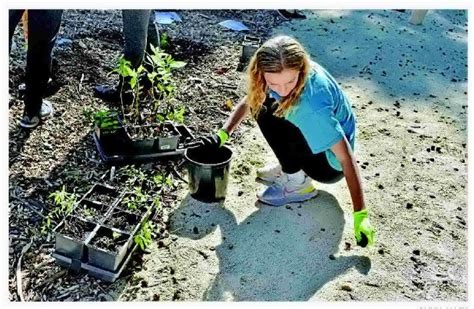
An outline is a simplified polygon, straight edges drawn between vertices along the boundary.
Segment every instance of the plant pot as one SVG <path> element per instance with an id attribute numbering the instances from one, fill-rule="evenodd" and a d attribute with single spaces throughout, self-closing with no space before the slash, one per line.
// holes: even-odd
<path id="1" fill-rule="evenodd" d="M 133 241 L 133 238 L 131 234 L 127 234 L 122 231 L 116 229 L 112 229 L 101 225 L 86 244 L 88 251 L 88 264 L 110 271 L 116 271 L 119 265 L 120 265 Z"/>
<path id="2" fill-rule="evenodd" d="M 75 207 L 73 213 L 75 216 L 80 217 L 88 221 L 96 223 L 101 223 L 105 218 L 107 214 L 110 210 L 112 206 L 107 205 L 90 201 L 86 199 L 82 199 Z"/>
<path id="3" fill-rule="evenodd" d="M 176 128 L 172 122 L 166 122 L 162 124 L 154 124 L 139 126 L 126 127 L 127 134 L 130 140 L 130 145 L 133 154 L 137 155 L 144 154 L 149 154 L 159 152 L 170 151 L 174 151 L 177 149 L 180 136 L 180 132 Z M 134 133 L 139 130 L 147 130 L 154 131 L 155 136 L 143 138 L 138 138 L 134 137 Z M 160 136 L 161 132 L 166 130 L 169 134 L 165 136 Z"/>
<path id="4" fill-rule="evenodd" d="M 141 215 L 131 213 L 127 211 L 117 208 L 115 208 L 106 219 L 103 224 L 105 226 L 111 228 L 117 229 L 133 235 L 135 234 L 136 230 L 141 224 L 145 216 L 139 216 Z"/>
<path id="5" fill-rule="evenodd" d="M 239 64 L 237 70 L 239 71 L 243 71 L 248 64 L 251 58 L 255 53 L 260 46 L 261 44 L 261 39 L 259 38 L 248 35 L 245 35 L 244 39 L 242 43 L 242 47 L 241 56 L 239 60 Z"/>
<path id="6" fill-rule="evenodd" d="M 151 209 L 152 201 L 148 199 L 142 206 L 136 205 L 138 207 L 134 208 L 130 208 L 127 204 L 129 199 L 134 196 L 134 193 L 130 192 L 128 192 L 123 195 L 118 202 L 115 207 L 113 211 L 123 211 L 136 215 L 140 217 L 143 216 L 148 213 L 149 214 Z"/>
<path id="7" fill-rule="evenodd" d="M 116 120 L 119 124 L 115 127 L 101 127 L 95 122 L 94 129 L 95 133 L 101 142 L 106 144 L 111 143 L 119 143 L 121 144 L 126 141 L 126 137 L 127 137 L 126 133 L 124 129 L 123 122 L 119 115 L 117 114 L 106 118 L 114 122 Z"/>
<path id="8" fill-rule="evenodd" d="M 116 201 L 120 194 L 115 188 L 104 184 L 97 183 L 85 194 L 82 200 L 86 200 L 96 204 L 103 205 L 113 205 Z"/>
<path id="9" fill-rule="evenodd" d="M 81 218 L 73 216 L 67 216 L 54 230 L 55 236 L 55 251 L 72 259 L 80 260 L 86 258 L 87 254 L 84 249 L 85 249 L 84 243 L 93 235 L 93 232 L 96 227 L 96 224 L 87 221 Z"/>
<path id="10" fill-rule="evenodd" d="M 101 159 L 104 163 L 117 165 L 118 164 L 131 164 L 131 163 L 165 159 L 181 156 L 183 155 L 188 143 L 194 139 L 192 132 L 184 125 L 177 125 L 176 128 L 180 135 L 176 149 L 167 151 L 156 151 L 144 153 L 139 151 L 141 149 L 134 149 L 128 136 L 125 138 L 127 139 L 126 146 L 119 147 L 114 144 L 107 145 L 103 145 L 95 133 L 93 134 L 93 138 Z M 170 145 L 170 148 L 174 148 L 174 145 Z M 166 146 L 162 146 L 161 149 L 166 148 Z M 159 149 L 158 145 L 155 149 Z"/>

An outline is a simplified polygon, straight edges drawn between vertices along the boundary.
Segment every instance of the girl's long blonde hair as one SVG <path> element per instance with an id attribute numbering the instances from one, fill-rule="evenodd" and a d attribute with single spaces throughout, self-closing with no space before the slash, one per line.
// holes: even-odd
<path id="1" fill-rule="evenodd" d="M 247 104 L 249 104 L 253 117 L 256 119 L 266 97 L 268 87 L 264 78 L 264 73 L 278 73 L 286 69 L 293 69 L 299 71 L 298 81 L 295 87 L 287 96 L 282 98 L 278 108 L 274 113 L 274 115 L 281 117 L 296 103 L 304 87 L 310 68 L 310 61 L 308 55 L 300 43 L 288 36 L 277 36 L 267 41 L 259 48 L 251 59 L 247 71 L 248 81 Z"/>

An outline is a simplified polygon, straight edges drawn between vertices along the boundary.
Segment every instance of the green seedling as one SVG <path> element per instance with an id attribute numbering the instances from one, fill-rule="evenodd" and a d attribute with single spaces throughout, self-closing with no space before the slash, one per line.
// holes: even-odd
<path id="1" fill-rule="evenodd" d="M 94 113 L 93 119 L 94 117 L 94 122 L 99 128 L 104 129 L 115 129 L 119 127 L 118 114 L 114 111 L 101 110 Z"/>
<path id="2" fill-rule="evenodd" d="M 116 240 L 119 236 L 120 238 L 121 234 L 117 232 L 114 231 L 112 234 L 113 239 Z"/>
<path id="3" fill-rule="evenodd" d="M 53 199 L 53 207 L 48 214 L 44 220 L 41 226 L 41 233 L 44 234 L 51 230 L 51 224 L 54 219 L 57 219 L 58 221 L 72 212 L 74 205 L 76 201 L 76 195 L 73 193 L 68 193 L 65 189 L 64 185 L 61 190 L 55 191 L 48 196 Z"/>
<path id="4" fill-rule="evenodd" d="M 166 49 L 169 45 L 169 39 L 167 34 L 166 33 L 162 33 L 160 36 L 160 48 L 162 49 Z"/>
<path id="5" fill-rule="evenodd" d="M 153 177 L 153 181 L 156 186 L 161 187 L 170 187 L 173 185 L 173 181 L 171 177 L 169 176 L 166 177 L 166 178 L 162 175 L 156 175 L 154 176 Z"/>
<path id="6" fill-rule="evenodd" d="M 143 225 L 139 231 L 134 237 L 134 242 L 139 246 L 141 250 L 145 250 L 151 243 L 152 242 L 152 238 L 154 235 L 154 226 L 151 222 L 147 221 Z"/>

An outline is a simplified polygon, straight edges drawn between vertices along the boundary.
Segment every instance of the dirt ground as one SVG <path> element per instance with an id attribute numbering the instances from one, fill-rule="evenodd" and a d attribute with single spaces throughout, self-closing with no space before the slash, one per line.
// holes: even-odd
<path id="1" fill-rule="evenodd" d="M 33 284 L 25 284 L 27 300 L 231 300 L 403 301 L 410 300 L 467 301 L 467 11 L 429 11 L 422 26 L 408 24 L 409 13 L 390 10 L 367 10 L 363 11 L 304 11 L 307 19 L 283 21 L 275 11 L 221 11 L 215 15 L 208 11 L 180 12 L 183 22 L 166 29 L 175 42 L 186 42 L 186 49 L 177 44 L 172 48 L 180 61 L 195 56 L 177 78 L 181 88 L 177 98 L 187 105 L 186 122 L 199 134 L 219 127 L 229 113 L 224 104 L 226 99 L 237 100 L 241 94 L 242 73 L 236 72 L 241 34 L 220 29 L 217 22 L 230 18 L 244 20 L 253 33 L 265 38 L 279 33 L 289 34 L 300 40 L 312 57 L 331 72 L 350 98 L 358 121 L 356 151 L 371 220 L 377 231 L 376 244 L 370 248 L 355 247 L 350 196 L 344 180 L 332 185 L 318 184 L 319 195 L 310 201 L 274 208 L 256 203 L 255 193 L 264 186 L 254 181 L 256 168 L 276 160 L 253 121 L 244 121 L 229 143 L 234 151 L 227 197 L 224 203 L 205 204 L 191 198 L 184 183 L 177 178 L 173 204 L 164 209 L 170 236 L 161 243 L 155 242 L 129 275 L 110 285 L 85 275 L 67 274 L 36 291 Z M 27 136 L 16 127 L 22 107 L 17 91 L 23 67 L 20 33 L 15 38 L 19 43 L 10 60 L 10 219 L 10 300 L 17 300 L 15 268 L 21 250 L 33 234 L 40 218 L 22 204 L 22 200 L 44 201 L 51 190 L 65 184 L 79 190 L 108 170 L 98 159 L 89 131 L 83 129 L 83 109 L 96 110 L 105 104 L 92 96 L 92 85 L 112 79 L 105 75 L 113 66 L 122 44 L 120 11 L 68 11 L 64 18 L 61 36 L 73 42 L 56 50 L 60 90 L 49 99 L 56 103 L 58 116 Z M 51 241 L 34 244 L 35 256 L 24 256 L 25 278 L 34 273 L 30 268 L 42 262 L 46 279 L 61 269 L 50 260 Z"/>

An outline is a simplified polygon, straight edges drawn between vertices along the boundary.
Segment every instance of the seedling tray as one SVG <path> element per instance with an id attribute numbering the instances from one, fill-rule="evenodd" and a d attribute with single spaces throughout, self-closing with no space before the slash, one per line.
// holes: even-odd
<path id="1" fill-rule="evenodd" d="M 130 259 L 130 257 L 136 249 L 137 245 L 134 241 L 134 237 L 145 222 L 151 218 L 155 212 L 155 208 L 149 208 L 139 216 L 141 218 L 136 221 L 131 231 L 124 230 L 110 226 L 107 222 L 111 217 L 114 211 L 118 211 L 124 213 L 125 218 L 133 214 L 123 210 L 118 207 L 120 201 L 124 198 L 126 194 L 122 192 L 101 222 L 92 222 L 79 217 L 70 216 L 65 218 L 55 229 L 56 233 L 56 245 L 54 253 L 52 255 L 58 264 L 76 271 L 84 270 L 94 277 L 110 282 L 114 282 L 118 278 Z M 91 225 L 92 231 L 81 241 L 60 234 L 61 228 L 69 218 L 86 222 Z M 92 244 L 93 238 L 105 232 L 115 232 L 124 236 L 124 242 L 118 246 L 118 250 L 114 252 L 100 249 Z M 84 198 L 94 190 L 90 189 L 84 196 Z"/>
<path id="2" fill-rule="evenodd" d="M 99 267 L 94 266 L 76 259 L 72 259 L 57 252 L 52 253 L 53 257 L 59 265 L 63 266 L 75 271 L 80 271 L 80 270 L 88 272 L 88 274 L 96 278 L 103 280 L 107 282 L 115 282 L 119 278 L 123 271 L 127 266 L 138 246 L 136 243 L 131 249 L 129 249 L 125 256 L 125 258 L 115 272 L 106 270 Z"/>
<path id="3" fill-rule="evenodd" d="M 190 130 L 184 125 L 177 125 L 176 128 L 179 132 L 181 136 L 179 138 L 178 144 L 176 149 L 169 151 L 159 151 L 152 153 L 135 153 L 129 149 L 124 149 L 121 143 L 103 143 L 94 131 L 93 135 L 94 141 L 102 161 L 107 164 L 127 164 L 137 162 L 149 161 L 183 156 L 186 149 L 186 143 L 194 139 L 194 137 Z"/>

